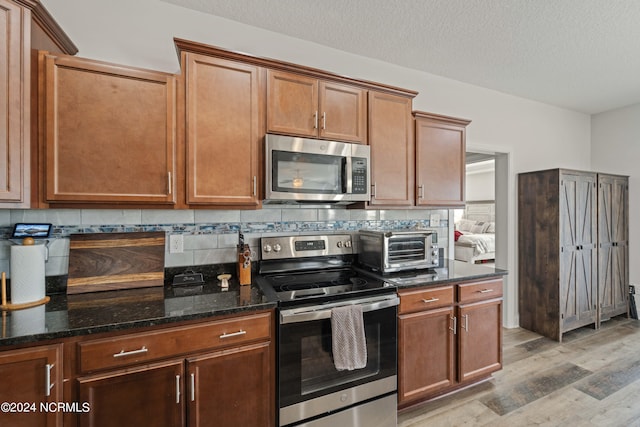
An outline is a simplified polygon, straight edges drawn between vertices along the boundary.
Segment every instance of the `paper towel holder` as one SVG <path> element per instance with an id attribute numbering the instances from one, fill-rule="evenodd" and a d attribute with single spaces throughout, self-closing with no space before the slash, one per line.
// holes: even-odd
<path id="1" fill-rule="evenodd" d="M 50 297 L 46 296 L 40 300 L 28 302 L 27 303 L 15 304 L 7 301 L 6 296 L 6 273 L 3 271 L 1 274 L 1 287 L 0 291 L 1 295 L 1 299 L 0 310 L 4 311 L 17 310 L 29 308 L 45 304 L 50 301 Z"/>
<path id="2" fill-rule="evenodd" d="M 29 245 L 42 244 L 45 246 L 45 262 L 48 262 L 49 254 L 49 245 L 50 241 L 49 239 L 52 227 L 52 223 L 15 223 L 11 236 L 8 240 L 12 243 L 18 245 L 25 245 L 28 238 L 30 241 Z"/>

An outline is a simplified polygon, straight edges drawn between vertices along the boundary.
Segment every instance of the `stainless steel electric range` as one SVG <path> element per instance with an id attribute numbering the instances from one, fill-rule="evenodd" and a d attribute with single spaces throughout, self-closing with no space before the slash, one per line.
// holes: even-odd
<path id="1" fill-rule="evenodd" d="M 261 238 L 261 260 L 256 281 L 267 296 L 279 302 L 278 341 L 278 399 L 279 426 L 368 426 L 395 427 L 397 403 L 397 298 L 396 287 L 384 281 L 359 273 L 354 267 L 354 255 L 351 235 L 299 235 Z M 366 341 L 366 365 L 360 369 L 336 370 L 332 345 L 331 311 L 346 305 L 359 305 L 362 309 L 362 319 Z"/>

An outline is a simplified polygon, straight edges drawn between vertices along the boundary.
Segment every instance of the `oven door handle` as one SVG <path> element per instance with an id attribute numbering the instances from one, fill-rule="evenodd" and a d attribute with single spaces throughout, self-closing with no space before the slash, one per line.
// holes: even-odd
<path id="1" fill-rule="evenodd" d="M 284 310 L 280 311 L 280 324 L 297 323 L 331 318 L 332 309 L 352 305 L 361 305 L 363 313 L 382 309 L 399 305 L 399 298 L 395 295 L 392 296 L 376 297 L 371 298 L 354 300 L 347 302 L 343 302 L 318 306 Z"/>

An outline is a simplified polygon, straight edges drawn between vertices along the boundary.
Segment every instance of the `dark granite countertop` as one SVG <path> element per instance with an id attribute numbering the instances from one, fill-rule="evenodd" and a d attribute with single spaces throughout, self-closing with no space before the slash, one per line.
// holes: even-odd
<path id="1" fill-rule="evenodd" d="M 205 284 L 192 286 L 172 286 L 167 278 L 163 287 L 123 290 L 72 295 L 58 293 L 50 295 L 51 301 L 44 305 L 28 309 L 3 312 L 0 346 L 18 345 L 68 337 L 131 329 L 213 317 L 276 308 L 277 303 L 267 298 L 256 284 L 240 286 L 235 277 L 231 279 L 228 290 L 223 290 L 216 279 L 210 279 L 211 274 L 205 274 Z M 401 289 L 496 277 L 507 274 L 507 270 L 450 260 L 446 260 L 440 268 L 379 275 L 370 272 L 366 273 L 385 280 Z"/>
<path id="2" fill-rule="evenodd" d="M 426 270 L 414 270 L 402 272 L 385 274 L 378 274 L 375 276 L 397 286 L 399 290 L 415 287 L 435 286 L 466 281 L 484 279 L 502 276 L 508 274 L 507 270 L 500 269 L 479 264 L 474 264 L 453 260 L 444 260 L 442 267 Z"/>
<path id="3" fill-rule="evenodd" d="M 21 310 L 2 312 L 2 335 L 0 339 L 0 346 L 16 345 L 68 337 L 159 325 L 189 320 L 205 319 L 218 316 L 276 308 L 276 302 L 269 302 L 256 284 L 240 286 L 233 277 L 227 290 L 222 290 L 217 280 L 208 280 L 205 284 L 179 287 L 168 284 L 162 287 L 123 290 L 72 295 L 60 294 L 50 295 L 51 299 L 46 305 Z"/>

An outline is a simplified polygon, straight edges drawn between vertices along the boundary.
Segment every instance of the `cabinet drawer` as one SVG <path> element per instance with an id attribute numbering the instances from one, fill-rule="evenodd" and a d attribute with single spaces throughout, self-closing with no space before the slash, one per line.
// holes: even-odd
<path id="1" fill-rule="evenodd" d="M 420 311 L 452 305 L 454 301 L 454 297 L 453 286 L 445 286 L 447 287 L 421 288 L 417 290 L 399 292 L 400 298 L 400 304 L 399 313 L 402 314 L 411 312 Z"/>
<path id="2" fill-rule="evenodd" d="M 254 315 L 228 319 L 201 324 L 167 329 L 142 333 L 134 333 L 116 337 L 93 340 L 79 343 L 78 347 L 80 371 L 84 373 L 102 369 L 114 368 L 171 357 L 179 355 L 244 343 L 259 340 L 268 340 L 271 336 L 271 329 L 272 317 L 271 313 L 262 313 Z"/>
<path id="3" fill-rule="evenodd" d="M 488 299 L 490 299 L 502 297 L 503 293 L 503 283 L 502 279 L 494 279 L 489 280 L 458 285 L 458 301 L 461 303 L 465 303 Z"/>

